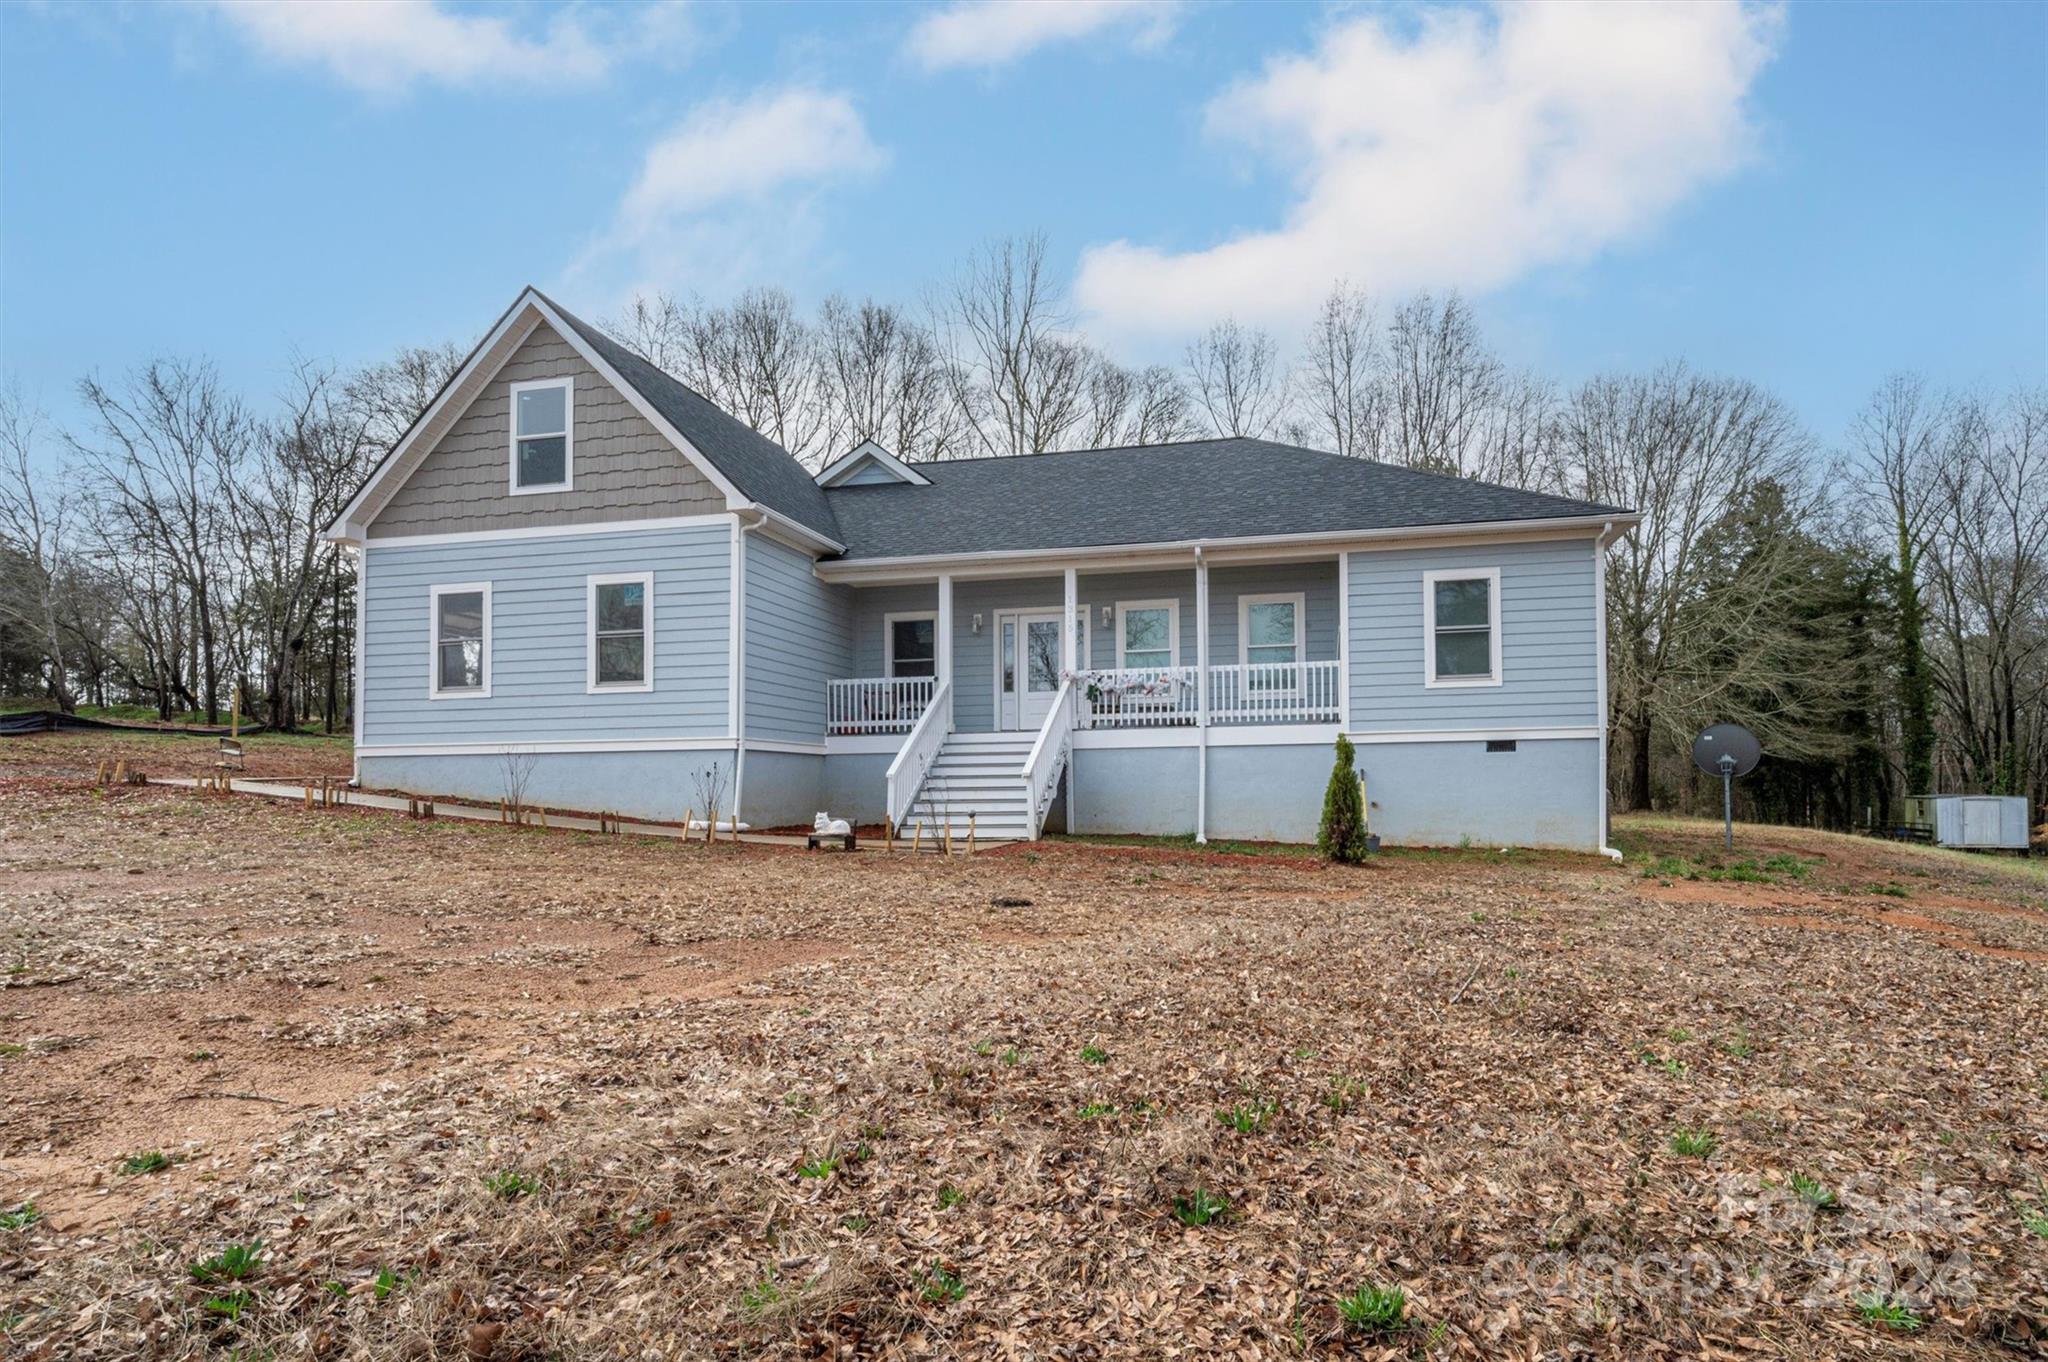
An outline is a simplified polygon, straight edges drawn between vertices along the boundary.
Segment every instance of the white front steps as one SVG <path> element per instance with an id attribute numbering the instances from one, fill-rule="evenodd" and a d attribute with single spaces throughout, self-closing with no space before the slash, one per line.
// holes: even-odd
<path id="1" fill-rule="evenodd" d="M 971 815 L 977 841 L 1023 840 L 1028 834 L 1027 789 L 1020 773 L 1037 735 L 1032 732 L 958 733 L 947 736 L 898 835 L 909 836 L 921 825 L 926 836 L 940 836 L 949 825 L 956 842 L 967 835 Z"/>

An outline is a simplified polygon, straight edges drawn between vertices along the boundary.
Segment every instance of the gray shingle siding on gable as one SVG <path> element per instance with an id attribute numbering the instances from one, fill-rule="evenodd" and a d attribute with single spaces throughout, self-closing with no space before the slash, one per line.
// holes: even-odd
<path id="1" fill-rule="evenodd" d="M 553 330 L 542 324 L 526 339 L 372 520 L 367 531 L 372 538 L 579 524 L 722 512 L 726 503 L 718 489 Z M 514 382 L 573 376 L 573 482 L 570 491 L 513 495 L 509 491 L 510 387 Z"/>
<path id="2" fill-rule="evenodd" d="M 1550 519 L 1618 513 L 1615 508 L 1258 440 L 1227 439 L 1158 446 L 919 464 L 931 487 L 847 485 L 827 491 L 851 560 L 961 553 L 1020 551 Z"/>
<path id="3" fill-rule="evenodd" d="M 733 485 L 749 498 L 834 541 L 843 541 L 830 504 L 808 471 L 782 447 L 741 422 L 693 390 L 625 348 L 597 328 L 550 302 L 562 319 Z"/>

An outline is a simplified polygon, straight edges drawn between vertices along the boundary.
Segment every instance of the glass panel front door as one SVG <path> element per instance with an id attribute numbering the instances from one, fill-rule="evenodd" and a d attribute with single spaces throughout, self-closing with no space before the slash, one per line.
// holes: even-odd
<path id="1" fill-rule="evenodd" d="M 1061 683 L 1061 660 L 1058 612 L 1000 612 L 997 627 L 999 703 L 998 724 L 1001 728 L 1034 731 L 1043 725 Z M 1086 667 L 1086 633 L 1079 620 L 1086 617 L 1083 611 L 1076 621 L 1076 665 Z"/>

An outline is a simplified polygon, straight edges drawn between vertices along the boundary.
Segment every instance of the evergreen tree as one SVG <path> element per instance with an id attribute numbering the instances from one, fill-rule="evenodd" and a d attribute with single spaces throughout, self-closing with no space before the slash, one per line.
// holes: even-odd
<path id="1" fill-rule="evenodd" d="M 1366 820 L 1358 778 L 1354 769 L 1356 751 L 1348 738 L 1340 734 L 1336 743 L 1335 764 L 1327 787 L 1317 843 L 1318 852 L 1325 858 L 1342 863 L 1361 863 L 1367 855 Z"/>

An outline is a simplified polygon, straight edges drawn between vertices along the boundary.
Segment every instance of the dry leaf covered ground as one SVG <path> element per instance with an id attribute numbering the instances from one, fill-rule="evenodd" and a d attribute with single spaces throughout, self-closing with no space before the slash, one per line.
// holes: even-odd
<path id="1" fill-rule="evenodd" d="M 1631 862 L 1501 852 L 1397 853 L 1350 871 L 1295 857 L 1053 844 L 952 861 L 639 842 L 135 788 L 89 791 L 94 746 L 64 736 L 0 746 L 0 1350 L 27 1357 L 1417 1357 L 2030 1356 L 2048 1342 L 2048 883 L 2039 866 L 1782 830 L 1745 829 L 1738 857 L 1721 858 L 1705 825 L 1624 821 Z"/>

